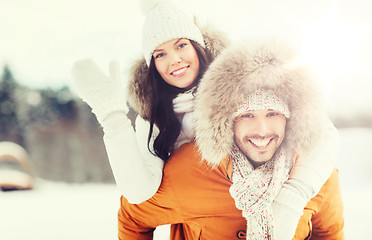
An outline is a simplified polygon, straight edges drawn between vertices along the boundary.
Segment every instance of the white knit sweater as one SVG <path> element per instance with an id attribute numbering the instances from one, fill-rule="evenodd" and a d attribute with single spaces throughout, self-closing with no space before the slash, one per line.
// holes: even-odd
<path id="1" fill-rule="evenodd" d="M 110 117 L 110 121 L 116 121 L 109 126 L 117 126 L 110 129 L 104 128 L 104 142 L 109 160 L 116 183 L 122 195 L 126 197 L 129 202 L 134 204 L 138 204 L 145 201 L 154 195 L 160 186 L 164 164 L 163 160 L 151 153 L 148 148 L 147 141 L 150 127 L 150 123 L 138 115 L 135 122 L 135 127 L 136 131 L 134 131 L 129 120 L 125 114 L 115 115 L 116 118 Z M 178 115 L 182 124 L 180 134 L 175 144 L 175 149 L 183 144 L 192 141 L 194 138 L 192 110 L 193 103 L 190 100 L 190 92 L 178 96 L 174 105 L 176 114 Z M 160 131 L 154 126 L 153 136 L 149 145 L 152 149 L 153 142 Z"/>

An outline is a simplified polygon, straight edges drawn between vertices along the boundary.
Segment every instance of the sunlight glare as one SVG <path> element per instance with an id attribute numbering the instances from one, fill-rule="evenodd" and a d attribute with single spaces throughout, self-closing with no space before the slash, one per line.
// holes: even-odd
<path id="1" fill-rule="evenodd" d="M 321 24 L 310 26 L 303 28 L 304 45 L 303 50 L 304 61 L 308 63 L 313 69 L 317 77 L 318 77 L 326 98 L 331 98 L 332 93 L 337 85 L 336 83 L 341 83 L 346 80 L 343 76 L 357 68 L 358 62 L 358 45 L 361 41 L 362 35 L 356 28 L 347 25 L 339 21 L 328 21 Z"/>

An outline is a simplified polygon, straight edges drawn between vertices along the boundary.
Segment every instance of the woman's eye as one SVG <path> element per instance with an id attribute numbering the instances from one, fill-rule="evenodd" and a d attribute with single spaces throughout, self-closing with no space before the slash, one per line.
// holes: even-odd
<path id="1" fill-rule="evenodd" d="M 164 56 L 166 54 L 162 53 L 158 53 L 160 54 L 156 54 L 155 58 L 160 58 Z"/>
<path id="2" fill-rule="evenodd" d="M 177 47 L 180 49 L 186 46 L 188 44 L 184 43 L 182 43 Z"/>

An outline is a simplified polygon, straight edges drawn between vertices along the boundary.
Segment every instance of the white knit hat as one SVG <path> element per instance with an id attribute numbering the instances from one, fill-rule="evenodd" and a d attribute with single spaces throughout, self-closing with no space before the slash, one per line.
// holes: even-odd
<path id="1" fill-rule="evenodd" d="M 260 89 L 248 95 L 247 99 L 239 104 L 239 105 L 235 111 L 233 117 L 235 117 L 243 113 L 248 111 L 261 110 L 265 110 L 272 109 L 272 110 L 281 112 L 286 118 L 290 118 L 290 112 L 287 104 L 272 90 L 266 90 Z"/>
<path id="2" fill-rule="evenodd" d="M 141 8 L 146 17 L 143 28 L 143 34 L 142 43 L 143 53 L 147 64 L 149 66 L 154 50 L 162 44 L 169 41 L 180 38 L 185 38 L 196 42 L 205 49 L 205 46 L 202 34 L 199 29 L 194 23 L 175 3 L 168 0 L 140 0 Z"/>

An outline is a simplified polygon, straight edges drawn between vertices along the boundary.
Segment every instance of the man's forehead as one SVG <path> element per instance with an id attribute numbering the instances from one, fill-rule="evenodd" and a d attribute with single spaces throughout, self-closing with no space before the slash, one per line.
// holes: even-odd
<path id="1" fill-rule="evenodd" d="M 277 111 L 281 113 L 288 118 L 290 117 L 290 112 L 287 103 L 272 90 L 270 89 L 259 89 L 247 95 L 245 99 L 239 103 L 234 113 L 234 117 L 246 112 L 258 110 Z"/>

